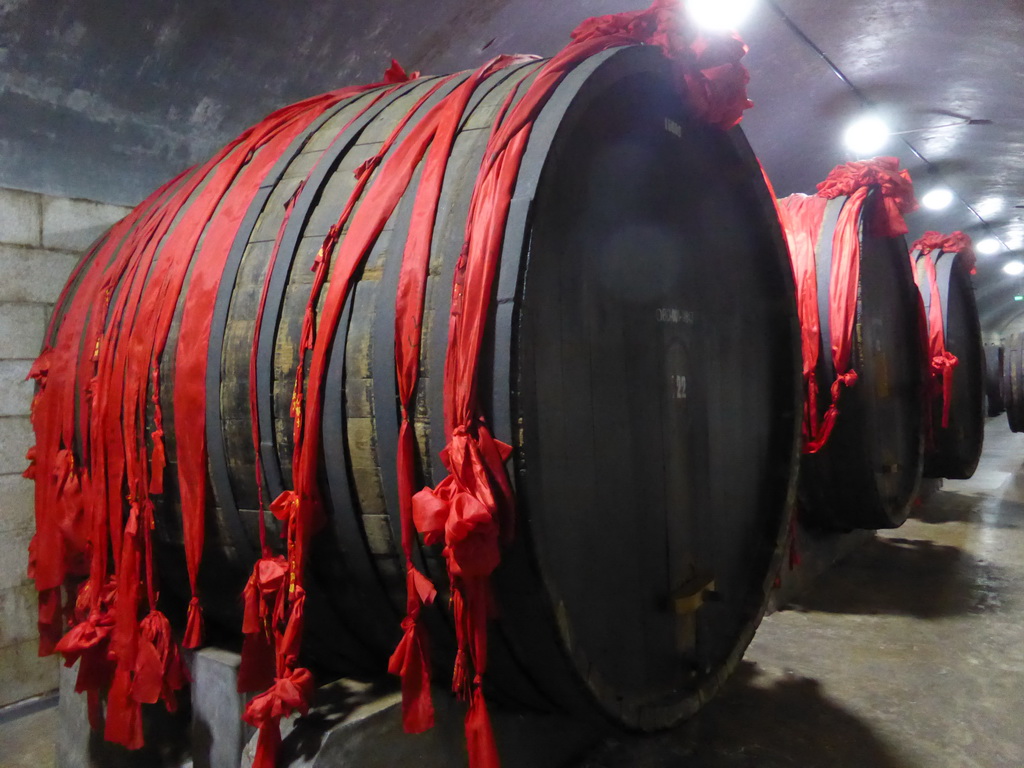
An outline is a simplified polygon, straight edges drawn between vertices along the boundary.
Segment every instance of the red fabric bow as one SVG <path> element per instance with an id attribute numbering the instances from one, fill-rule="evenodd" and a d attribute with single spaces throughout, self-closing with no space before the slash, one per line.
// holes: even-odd
<path id="1" fill-rule="evenodd" d="M 703 121 L 724 129 L 729 129 L 740 123 L 745 110 L 753 107 L 753 102 L 747 98 L 747 87 L 750 79 L 748 70 L 739 62 L 750 49 L 736 34 L 700 37 L 693 45 L 696 61 L 697 73 L 688 73 L 685 77 L 691 102 Z"/>
<path id="2" fill-rule="evenodd" d="M 897 158 L 885 157 L 848 163 L 835 167 L 819 185 L 817 196 L 794 195 L 778 201 L 780 221 L 784 229 L 794 271 L 800 321 L 805 387 L 804 423 L 805 453 L 816 453 L 826 445 L 839 413 L 838 406 L 842 390 L 855 384 L 857 376 L 850 368 L 859 279 L 860 245 L 860 220 L 869 189 L 878 188 L 884 201 L 874 225 L 882 237 L 894 237 L 908 232 L 902 215 L 917 208 L 909 173 L 900 169 Z M 815 256 L 827 201 L 842 196 L 848 197 L 840 211 L 831 245 L 832 253 L 828 303 L 830 337 L 823 345 L 820 336 L 818 281 Z M 818 419 L 818 391 L 819 345 L 831 358 L 837 378 L 831 385 L 831 402 L 824 415 Z"/>
<path id="3" fill-rule="evenodd" d="M 177 708 L 176 692 L 190 680 L 172 635 L 170 624 L 165 615 L 157 610 L 151 610 L 140 624 L 140 638 L 134 672 L 131 695 L 139 703 L 152 704 L 162 699 L 168 712 L 174 712 Z"/>
<path id="4" fill-rule="evenodd" d="M 281 522 L 286 524 L 293 519 L 299 508 L 299 496 L 295 491 L 287 490 L 279 494 L 270 505 L 270 510 L 274 517 Z"/>
<path id="5" fill-rule="evenodd" d="M 842 390 L 853 386 L 858 381 L 856 371 L 850 370 L 842 374 L 838 375 L 831 385 L 831 402 L 822 419 L 819 432 L 811 439 L 806 442 L 805 453 L 815 453 L 822 449 L 827 442 L 833 430 L 839 413 L 838 406 Z"/>
<path id="6" fill-rule="evenodd" d="M 242 630 L 244 635 L 243 648 L 237 685 L 240 692 L 256 691 L 268 688 L 274 681 L 274 657 L 278 636 L 276 628 L 283 619 L 285 609 L 283 603 L 285 585 L 288 573 L 288 564 L 284 557 L 263 556 L 258 560 L 243 592 L 244 610 Z"/>
<path id="7" fill-rule="evenodd" d="M 109 654 L 110 639 L 114 625 L 114 617 L 111 611 L 113 605 L 116 581 L 110 580 L 98 591 L 90 581 L 84 583 L 78 593 L 75 611 L 77 623 L 55 646 L 54 650 L 64 656 L 66 668 L 80 662 L 75 687 L 76 692 L 87 694 L 89 720 L 93 729 L 101 727 L 102 717 L 99 695 L 110 685 L 116 664 Z"/>
<path id="8" fill-rule="evenodd" d="M 245 721 L 259 730 L 256 754 L 253 763 L 253 768 L 275 768 L 278 753 L 281 742 L 280 727 L 280 720 L 296 712 L 305 715 L 308 711 L 314 688 L 313 677 L 307 669 L 297 668 L 276 679 L 270 689 L 252 699 L 247 706 L 243 715 Z"/>
<path id="9" fill-rule="evenodd" d="M 504 465 L 511 453 L 511 447 L 492 438 L 486 428 L 481 426 L 476 440 L 471 439 L 465 427 L 457 427 L 448 445 L 442 452 L 442 460 L 450 474 L 434 489 L 425 488 L 413 496 L 413 514 L 416 526 L 428 544 L 443 542 L 451 573 L 456 576 L 488 577 L 500 561 L 499 536 L 502 529 L 500 517 L 506 517 L 506 536 L 511 536 L 511 510 L 514 502 L 494 480 L 505 471 Z"/>
<path id="10" fill-rule="evenodd" d="M 684 9 L 678 0 L 657 0 L 647 9 L 588 18 L 570 34 L 574 44 L 621 38 L 622 43 L 657 45 L 674 64 L 681 89 L 687 96 L 691 106 L 702 120 L 723 129 L 732 128 L 740 122 L 744 111 L 754 105 L 747 97 L 749 74 L 740 61 L 749 49 L 735 33 L 704 33 L 698 36 L 685 23 Z"/>
<path id="11" fill-rule="evenodd" d="M 963 259 L 966 266 L 971 274 L 976 274 L 976 256 L 973 249 L 973 243 L 970 236 L 961 231 L 955 231 L 947 235 L 936 231 L 928 231 L 912 244 L 911 251 L 920 250 L 922 254 L 927 254 L 933 251 L 958 254 L 959 258 Z"/>
<path id="12" fill-rule="evenodd" d="M 932 251 L 958 254 L 958 258 L 969 254 L 967 264 L 973 264 L 974 257 L 970 239 L 960 231 L 948 236 L 935 232 L 928 232 L 915 242 L 911 252 L 920 249 L 921 253 L 917 264 L 913 265 L 915 278 L 921 291 L 928 293 L 930 301 L 926 319 L 928 352 L 931 358 L 928 395 L 930 399 L 941 398 L 942 402 L 941 428 L 948 429 L 953 387 L 953 370 L 959 361 L 946 347 L 943 311 L 934 260 L 931 255 Z M 921 285 L 921 272 L 918 266 L 923 266 L 925 285 Z M 929 420 L 929 431 L 935 427 Z"/>
<path id="13" fill-rule="evenodd" d="M 878 236 L 893 237 L 906 234 L 908 230 L 903 215 L 917 210 L 918 206 L 909 172 L 899 168 L 899 159 L 894 157 L 880 157 L 870 160 L 849 162 L 833 169 L 822 183 L 817 184 L 818 195 L 829 200 L 841 196 L 852 196 L 855 191 L 864 187 L 877 186 L 883 198 L 881 214 L 875 222 Z"/>

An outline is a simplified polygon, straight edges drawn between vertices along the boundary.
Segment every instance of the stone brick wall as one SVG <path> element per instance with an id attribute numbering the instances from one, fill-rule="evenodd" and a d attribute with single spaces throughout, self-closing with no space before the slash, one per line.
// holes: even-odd
<path id="1" fill-rule="evenodd" d="M 57 688 L 57 659 L 39 659 L 36 654 L 35 589 L 26 576 L 27 548 L 34 526 L 33 483 L 20 477 L 27 463 L 23 455 L 34 442 L 28 416 L 34 385 L 25 380 L 33 359 L 38 355 L 52 307 L 80 255 L 98 235 L 130 210 L 124 207 L 0 188 L 0 707 Z"/>

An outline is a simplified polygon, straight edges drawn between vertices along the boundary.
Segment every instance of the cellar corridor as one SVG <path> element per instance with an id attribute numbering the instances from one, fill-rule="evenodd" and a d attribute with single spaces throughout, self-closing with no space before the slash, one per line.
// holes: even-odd
<path id="1" fill-rule="evenodd" d="M 1003 416 L 988 420 L 984 455 L 975 476 L 969 481 L 946 481 L 942 490 L 915 509 L 911 519 L 899 530 L 882 532 L 821 577 L 814 588 L 792 606 L 767 618 L 726 689 L 695 719 L 667 733 L 649 737 L 613 736 L 581 761 L 582 768 L 785 768 L 991 768 L 1024 765 L 1024 746 L 1020 718 L 1024 708 L 1024 643 L 1024 463 L 1020 449 L 1024 437 L 1009 433 Z M 1 764 L 7 768 L 49 768 L 53 763 L 53 737 L 57 723 L 55 707 L 19 716 L 11 710 L 0 721 Z"/>

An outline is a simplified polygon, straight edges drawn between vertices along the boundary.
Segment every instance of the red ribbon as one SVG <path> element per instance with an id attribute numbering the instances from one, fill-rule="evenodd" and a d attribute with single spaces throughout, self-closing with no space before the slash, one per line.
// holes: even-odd
<path id="1" fill-rule="evenodd" d="M 964 262 L 971 275 L 976 274 L 976 258 L 971 237 L 961 231 L 955 231 L 947 235 L 936 231 L 928 231 L 912 244 L 911 251 L 919 250 L 924 254 L 934 251 L 957 254 Z"/>
<path id="2" fill-rule="evenodd" d="M 908 230 L 903 215 L 917 210 L 918 206 L 909 172 L 899 168 L 899 159 L 894 157 L 879 157 L 869 160 L 849 162 L 838 166 L 831 171 L 824 181 L 817 185 L 818 195 L 829 200 L 841 196 L 852 196 L 857 190 L 873 186 L 877 187 L 882 197 L 883 205 L 875 222 L 877 236 L 894 237 L 907 234 Z"/>
<path id="3" fill-rule="evenodd" d="M 946 348 L 944 321 L 940 294 L 932 252 L 956 254 L 956 258 L 963 258 L 968 269 L 974 274 L 975 259 L 971 238 L 962 232 L 956 231 L 949 235 L 929 231 L 916 241 L 911 248 L 912 252 L 920 250 L 919 263 L 913 265 L 915 279 L 922 290 L 928 290 L 930 297 L 927 325 L 928 347 L 930 359 L 931 398 L 942 397 L 941 428 L 948 429 L 953 387 L 953 371 L 958 363 L 957 358 Z M 920 285 L 919 264 L 923 264 L 927 288 Z"/>
<path id="4" fill-rule="evenodd" d="M 241 218 L 283 148 L 328 106 L 374 85 L 334 92 L 278 111 L 228 145 L 206 164 L 167 183 L 101 239 L 76 271 L 77 289 L 64 288 L 44 352 L 32 370 L 39 387 L 32 414 L 38 445 L 27 473 L 36 477 L 36 529 L 30 566 L 40 597 L 41 652 L 54 648 L 63 629 L 61 587 L 88 562 L 88 603 L 62 650 L 81 659 L 107 645 L 114 669 L 90 662 L 83 680 L 92 696 L 109 684 L 106 736 L 132 749 L 142 745 L 140 703 L 162 699 L 170 708 L 184 675 L 165 617 L 158 611 L 151 538 L 152 495 L 163 493 L 167 463 L 176 464 L 182 501 L 186 561 L 191 591 L 185 643 L 201 643 L 202 621 L 196 586 L 203 546 L 205 495 L 205 370 L 212 301 Z M 532 122 L 565 74 L 586 57 L 618 45 L 658 44 L 674 64 L 680 89 L 703 119 L 725 128 L 736 124 L 747 106 L 743 43 L 733 36 L 697 38 L 682 26 L 677 2 L 659 0 L 646 11 L 602 17 L 580 25 L 567 49 L 546 64 L 525 94 L 510 93 L 492 132 L 467 223 L 466 247 L 457 267 L 445 378 L 448 480 L 415 496 L 414 443 L 408 414 L 415 385 L 425 269 L 446 160 L 472 90 L 494 72 L 524 59 L 500 56 L 476 72 L 406 132 L 407 122 L 447 79 L 434 84 L 396 127 L 380 152 L 357 170 L 357 186 L 338 221 L 350 223 L 343 242 L 325 244 L 306 319 L 301 355 L 310 348 L 309 393 L 303 391 L 301 363 L 295 389 L 296 446 L 293 489 L 275 501 L 270 510 L 286 523 L 287 559 L 269 555 L 261 520 L 262 555 L 247 589 L 246 644 L 242 667 L 256 659 L 265 670 L 273 656 L 276 683 L 246 711 L 260 729 L 260 763 L 273 762 L 281 715 L 306 708 L 313 678 L 296 664 L 304 619 L 303 567 L 310 537 L 321 521 L 322 505 L 317 484 L 323 379 L 331 343 L 351 281 L 429 150 L 403 265 L 396 356 L 403 411 L 399 465 L 409 601 L 402 642 L 390 665 L 403 676 L 407 728 L 430 727 L 429 666 L 418 612 L 436 596 L 432 583 L 412 566 L 409 556 L 417 522 L 445 545 L 460 647 L 453 686 L 468 699 L 467 736 L 473 768 L 498 764 L 481 687 L 486 667 L 486 621 L 492 609 L 488 579 L 513 531 L 513 496 L 504 467 L 511 449 L 493 438 L 480 416 L 475 396 L 478 356 L 508 205 Z M 162 420 L 159 368 L 181 292 L 185 291 L 174 383 L 177 456 L 168 456 Z M 393 61 L 383 83 L 403 83 L 409 76 Z M 318 328 L 313 309 L 330 272 L 330 282 Z M 103 583 L 118 584 L 106 604 L 99 596 Z M 151 404 L 155 427 L 147 436 L 144 424 Z"/>
<path id="5" fill-rule="evenodd" d="M 175 692 L 183 687 L 190 679 L 173 637 L 169 621 L 162 613 L 156 610 L 152 610 L 141 622 L 139 649 L 133 677 L 132 696 L 138 703 L 153 704 L 162 699 L 168 711 L 174 712 L 177 707 Z"/>
<path id="6" fill-rule="evenodd" d="M 69 572 L 81 572 L 79 562 L 87 553 L 92 561 L 89 594 L 93 595 L 94 609 L 98 611 L 104 582 L 109 545 L 106 533 L 105 481 L 94 482 L 90 474 L 92 441 L 82 425 L 88 425 L 96 404 L 97 389 L 92 383 L 98 348 L 99 327 L 107 320 L 113 275 L 123 275 L 129 256 L 117 249 L 132 228 L 148 221 L 155 205 L 180 185 L 184 174 L 163 186 L 100 239 L 75 270 L 76 277 L 64 289 L 47 333 L 47 346 L 31 368 L 30 377 L 37 381 L 38 390 L 33 402 L 32 421 L 38 440 L 30 473 L 36 480 L 36 534 L 30 547 L 31 575 L 39 592 L 40 654 L 53 652 L 62 633 L 61 586 Z M 69 448 L 75 441 L 73 416 L 79 412 L 81 461 L 75 463 Z M 77 519 L 82 506 L 90 523 L 64 519 L 68 514 Z M 90 712 L 99 711 L 95 692 L 90 690 Z M 87 547 L 82 550 L 82 528 L 86 528 Z M 88 317 L 90 322 L 82 344 L 82 329 Z M 123 513 L 119 504 L 117 514 L 119 527 Z M 75 468 L 74 479 L 64 469 Z M 77 289 L 73 295 L 69 292 L 73 284 Z M 119 537 L 113 543 L 120 550 Z M 81 503 L 72 497 L 81 494 Z M 84 621 L 87 610 L 78 618 Z"/>
<path id="7" fill-rule="evenodd" d="M 903 216 L 917 207 L 909 172 L 900 169 L 896 158 L 883 158 L 848 163 L 835 167 L 818 187 L 817 196 L 794 195 L 778 201 L 795 277 L 800 321 L 805 385 L 804 427 L 804 453 L 816 453 L 826 445 L 838 417 L 841 392 L 857 383 L 857 374 L 850 369 L 859 280 L 861 214 L 870 189 L 875 188 L 881 194 L 883 203 L 873 224 L 880 237 L 895 237 L 908 232 Z M 831 402 L 822 418 L 818 419 L 818 395 L 820 384 L 817 380 L 820 328 L 815 249 L 821 230 L 826 200 L 848 196 L 840 212 L 833 238 L 829 296 L 830 352 L 836 376 L 830 387 Z"/>
<path id="8" fill-rule="evenodd" d="M 679 0 L 656 0 L 648 9 L 594 17 L 584 20 L 571 34 L 572 43 L 598 42 L 602 44 L 615 40 L 613 45 L 640 44 L 659 46 L 673 64 L 681 90 L 700 120 L 727 130 L 740 123 L 744 111 L 754 106 L 745 93 L 750 75 L 740 61 L 749 49 L 735 33 L 696 35 L 684 25 L 684 10 Z"/>
<path id="9" fill-rule="evenodd" d="M 798 313 L 801 329 L 802 368 L 805 391 L 803 429 L 805 444 L 823 444 L 818 407 L 818 368 L 821 339 L 815 253 L 817 240 L 821 229 L 827 201 L 821 197 L 796 194 L 778 201 L 777 208 L 786 238 L 795 280 Z"/>
<path id="10" fill-rule="evenodd" d="M 318 389 L 311 395 L 313 402 L 307 413 L 303 380 L 306 351 L 322 341 L 323 336 L 315 321 L 316 306 L 330 270 L 335 241 L 365 188 L 373 169 L 368 167 L 360 178 L 337 224 L 329 233 L 313 265 L 315 276 L 305 313 L 291 408 L 294 425 L 293 490 L 285 490 L 270 506 L 271 512 L 283 522 L 287 543 L 287 589 L 280 592 L 275 609 L 275 625 L 271 631 L 248 633 L 243 648 L 243 664 L 247 672 L 240 685 L 251 685 L 264 676 L 254 668 L 268 660 L 272 652 L 277 656 L 277 682 L 296 676 L 295 665 L 304 624 L 303 570 L 310 537 L 323 523 L 323 510 L 316 478 L 318 457 L 321 404 Z M 261 718 L 256 765 L 271 768 L 280 742 L 277 717 Z M 394 60 L 385 77 L 385 83 L 394 85 L 410 78 Z M 250 408 L 254 418 L 253 437 L 255 450 L 260 450 L 253 379 L 250 383 Z M 264 560 L 269 559 L 261 508 L 261 542 Z M 309 374 L 311 386 L 320 384 L 315 359 Z M 341 93 L 351 95 L 382 85 L 376 84 L 348 89 Z M 321 319 L 320 325 L 331 329 L 325 334 L 333 339 L 335 324 Z M 363 112 L 388 93 L 389 89 L 377 94 Z M 275 246 L 275 260 L 283 231 L 283 224 Z M 278 687 L 276 683 L 265 695 L 273 696 Z M 260 307 L 264 307 L 267 288 L 265 284 Z M 256 579 L 261 589 L 267 585 L 257 574 Z M 312 678 L 306 670 L 300 670 L 308 679 L 311 688 Z M 311 428 L 317 433 L 314 440 L 308 439 Z M 312 449 L 307 451 L 307 442 L 312 442 Z M 257 483 L 261 481 L 257 468 Z"/>
<path id="11" fill-rule="evenodd" d="M 275 768 L 278 753 L 281 742 L 280 727 L 280 720 L 296 712 L 305 715 L 308 711 L 314 688 L 313 677 L 307 669 L 300 668 L 289 671 L 286 675 L 276 678 L 273 684 L 268 690 L 252 699 L 247 706 L 243 715 L 245 721 L 259 730 L 256 754 L 253 763 L 253 768 Z"/>

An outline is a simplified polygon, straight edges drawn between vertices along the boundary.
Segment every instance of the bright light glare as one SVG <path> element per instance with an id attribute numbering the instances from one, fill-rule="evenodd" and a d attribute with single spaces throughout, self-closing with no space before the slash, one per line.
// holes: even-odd
<path id="1" fill-rule="evenodd" d="M 985 255 L 990 255 L 994 254 L 1000 250 L 1000 243 L 994 238 L 989 237 L 982 240 L 975 244 L 974 248 L 979 253 Z"/>
<path id="2" fill-rule="evenodd" d="M 936 187 L 927 192 L 921 199 L 921 204 L 926 208 L 932 210 L 941 210 L 947 208 L 953 201 L 954 197 L 953 193 L 949 188 L 943 187 Z"/>
<path id="3" fill-rule="evenodd" d="M 1021 275 L 1024 271 L 1024 262 L 1016 260 L 1006 263 L 1003 267 L 1003 271 L 1007 274 L 1013 276 Z"/>
<path id="4" fill-rule="evenodd" d="M 981 218 L 988 218 L 996 215 L 1002 211 L 1005 206 L 1005 200 L 997 196 L 990 196 L 981 200 L 975 205 L 975 209 Z"/>
<path id="5" fill-rule="evenodd" d="M 720 31 L 726 31 L 735 29 L 749 16 L 755 4 L 755 0 L 688 0 L 687 7 L 692 18 L 697 25 L 706 29 Z"/>
<path id="6" fill-rule="evenodd" d="M 845 146 L 851 151 L 860 156 L 873 155 L 883 148 L 889 140 L 890 132 L 888 126 L 880 118 L 873 116 L 865 116 L 857 120 L 846 129 L 843 138 Z"/>

